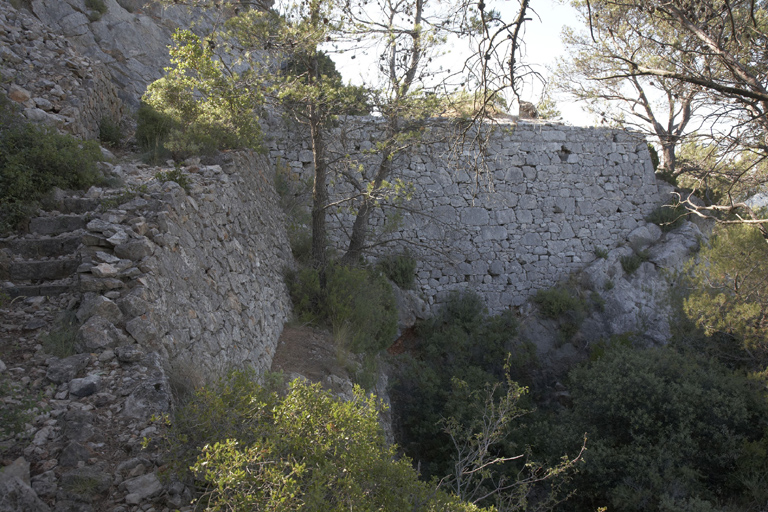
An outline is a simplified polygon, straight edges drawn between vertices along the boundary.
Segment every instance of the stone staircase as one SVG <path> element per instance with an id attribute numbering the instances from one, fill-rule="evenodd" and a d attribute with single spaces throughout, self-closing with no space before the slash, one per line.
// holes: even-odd
<path id="1" fill-rule="evenodd" d="M 27 234 L 14 234 L 0 238 L 0 280 L 3 284 L 2 291 L 11 298 L 37 296 L 52 296 L 79 291 L 78 270 L 82 262 L 81 246 L 88 241 L 87 224 L 101 204 L 98 200 L 79 197 L 67 197 L 59 200 L 55 210 L 44 212 L 40 216 L 30 220 Z"/>

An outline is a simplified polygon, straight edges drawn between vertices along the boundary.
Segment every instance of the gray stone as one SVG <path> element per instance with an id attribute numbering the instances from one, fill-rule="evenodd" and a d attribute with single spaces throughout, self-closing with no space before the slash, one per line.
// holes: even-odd
<path id="1" fill-rule="evenodd" d="M 126 417 L 143 420 L 148 419 L 151 415 L 165 413 L 170 411 L 171 395 L 167 385 L 164 379 L 153 379 L 144 382 L 136 387 L 126 400 L 121 414 Z"/>
<path id="2" fill-rule="evenodd" d="M 87 366 L 90 361 L 90 356 L 87 354 L 77 354 L 63 359 L 54 359 L 49 365 L 46 376 L 50 381 L 59 384 L 68 382 L 75 378 L 77 374 Z"/>
<path id="3" fill-rule="evenodd" d="M 20 457 L 15 460 L 10 465 L 0 468 L 0 482 L 6 481 L 15 478 L 19 478 L 24 483 L 28 485 L 30 484 L 30 464 L 22 457 Z"/>
<path id="4" fill-rule="evenodd" d="M 120 308 L 111 300 L 101 295 L 93 293 L 86 293 L 82 304 L 76 313 L 77 317 L 80 322 L 85 322 L 95 315 L 97 315 L 114 324 L 121 324 L 123 317 Z"/>
<path id="5" fill-rule="evenodd" d="M 59 456 L 59 465 L 63 467 L 73 467 L 77 466 L 79 462 L 85 462 L 92 456 L 92 452 L 82 444 L 75 441 L 72 441 L 64 448 Z"/>
<path id="6" fill-rule="evenodd" d="M 158 495 L 162 492 L 163 486 L 154 472 L 126 480 L 123 484 L 130 495 L 133 495 L 131 502 L 126 498 L 129 503 L 137 504 L 143 501 Z"/>
<path id="7" fill-rule="evenodd" d="M 19 103 L 23 103 L 27 101 L 31 98 L 30 92 L 23 88 L 15 84 L 11 84 L 8 93 L 8 97 L 12 100 Z"/>
<path id="8" fill-rule="evenodd" d="M 54 470 L 50 470 L 31 478 L 31 486 L 39 497 L 51 497 L 55 495 L 57 490 L 57 479 Z"/>
<path id="9" fill-rule="evenodd" d="M 648 224 L 639 227 L 630 232 L 627 239 L 631 247 L 632 247 L 636 250 L 641 250 L 656 242 L 661 237 L 662 231 L 656 224 Z"/>
<path id="10" fill-rule="evenodd" d="M 148 312 L 150 307 L 148 302 L 144 300 L 132 293 L 117 301 L 118 305 L 125 316 L 131 318 L 138 317 Z"/>
<path id="11" fill-rule="evenodd" d="M 145 356 L 145 352 L 137 345 L 133 344 L 134 345 L 126 345 L 118 347 L 115 351 L 118 360 L 123 363 L 133 363 L 138 362 Z"/>
<path id="12" fill-rule="evenodd" d="M 151 317 L 148 313 L 130 320 L 126 324 L 126 329 L 141 345 L 151 345 L 159 339 L 157 330 Z"/>
<path id="13" fill-rule="evenodd" d="M 101 378 L 97 375 L 90 375 L 79 379 L 73 379 L 70 383 L 70 394 L 79 397 L 84 397 L 89 396 L 98 392 L 101 385 Z"/>
<path id="14" fill-rule="evenodd" d="M 81 326 L 78 332 L 78 341 L 86 350 L 91 351 L 114 347 L 121 342 L 124 337 L 116 327 L 108 320 L 100 316 L 96 315 L 89 318 L 87 322 Z"/>
<path id="15" fill-rule="evenodd" d="M 134 261 L 139 261 L 143 258 L 152 255 L 154 248 L 154 244 L 145 238 L 127 243 L 124 243 L 116 246 L 114 250 L 117 257 Z"/>
<path id="16" fill-rule="evenodd" d="M 17 477 L 14 477 L 0 482 L 0 512 L 50 512 L 48 505 L 40 499 L 32 488 Z"/>
<path id="17" fill-rule="evenodd" d="M 72 441 L 82 442 L 86 442 L 94 435 L 95 431 L 93 425 L 93 414 L 89 412 L 75 409 L 71 409 L 64 414 L 63 419 L 64 425 L 62 431 L 66 438 Z"/>
<path id="18" fill-rule="evenodd" d="M 461 220 L 462 224 L 476 226 L 488 224 L 490 217 L 488 212 L 485 208 L 471 207 L 461 211 Z"/>

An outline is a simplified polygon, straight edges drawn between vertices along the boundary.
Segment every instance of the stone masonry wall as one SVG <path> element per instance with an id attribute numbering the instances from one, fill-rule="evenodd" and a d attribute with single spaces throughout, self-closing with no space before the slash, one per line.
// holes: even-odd
<path id="1" fill-rule="evenodd" d="M 105 299 L 116 303 L 122 313 L 118 322 L 145 352 L 158 352 L 170 368 L 200 376 L 215 375 L 225 368 L 248 366 L 259 372 L 269 369 L 279 336 L 290 310 L 290 301 L 282 276 L 283 266 L 292 262 L 283 220 L 265 158 L 250 152 L 228 154 L 229 161 L 222 165 L 191 165 L 183 168 L 190 182 L 188 193 L 174 181 L 158 182 L 154 175 L 157 169 L 129 165 L 113 167 L 113 172 L 124 176 L 128 186 L 141 193 L 87 223 L 87 245 L 80 271 L 81 290 L 104 297 L 87 296 L 85 302 L 96 302 L 100 309 L 110 308 Z"/>
<path id="2" fill-rule="evenodd" d="M 282 213 L 276 201 L 276 194 L 266 158 L 244 152 L 233 154 L 231 162 L 219 170 L 216 166 L 208 167 L 187 195 L 179 187 L 169 192 L 172 199 L 168 209 L 156 217 L 159 230 L 152 239 L 161 247 L 148 264 L 156 269 L 154 275 L 147 277 L 149 289 L 155 290 L 157 297 L 152 309 L 156 324 L 165 326 L 164 319 L 171 319 L 161 339 L 171 361 L 186 361 L 194 366 L 218 370 L 232 366 L 251 366 L 261 373 L 269 369 L 279 336 L 290 312 L 291 304 L 282 274 L 283 268 L 293 262 Z"/>
<path id="3" fill-rule="evenodd" d="M 398 176 L 413 186 L 413 198 L 396 208 L 385 206 L 371 222 L 381 238 L 393 242 L 373 249 L 379 254 L 409 250 L 417 260 L 417 286 L 430 304 L 440 303 L 449 291 L 466 287 L 482 294 L 493 312 L 522 304 L 537 289 L 548 288 L 595 259 L 595 249 L 610 250 L 626 242 L 628 233 L 644 223 L 644 219 L 657 204 L 658 191 L 645 139 L 637 133 L 614 129 L 573 127 L 534 121 L 509 123 L 496 129 L 489 142 L 486 168 L 479 176 L 467 162 L 475 161 L 477 153 L 464 149 L 457 164 L 456 150 L 446 143 L 425 144 L 393 162 Z M 346 127 L 342 138 L 346 144 L 333 150 L 352 155 L 345 160 L 376 164 L 361 153 L 375 145 L 378 133 L 375 120 L 358 120 L 360 127 L 353 133 Z M 301 139 L 284 137 L 271 143 L 271 154 L 294 172 L 312 173 L 311 153 Z M 348 242 L 345 234 L 355 219 L 348 208 L 333 211 L 329 232 L 334 246 L 342 252 Z M 352 192 L 352 188 L 339 178 L 333 183 L 333 201 Z M 398 228 L 387 235 L 387 226 Z"/>

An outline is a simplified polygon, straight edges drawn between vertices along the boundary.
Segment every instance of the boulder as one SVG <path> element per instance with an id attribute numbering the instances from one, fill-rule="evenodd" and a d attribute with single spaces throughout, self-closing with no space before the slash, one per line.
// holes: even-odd
<path id="1" fill-rule="evenodd" d="M 68 382 L 75 378 L 77 374 L 87 366 L 90 361 L 90 355 L 86 354 L 78 354 L 62 359 L 55 358 L 50 364 L 46 376 L 50 381 L 59 384 Z"/>

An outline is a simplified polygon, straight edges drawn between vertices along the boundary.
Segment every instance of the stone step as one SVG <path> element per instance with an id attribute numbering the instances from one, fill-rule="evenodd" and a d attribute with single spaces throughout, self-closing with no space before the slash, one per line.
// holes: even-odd
<path id="1" fill-rule="evenodd" d="M 71 258 L 62 258 L 62 259 L 39 261 L 11 261 L 8 265 L 8 275 L 7 279 L 13 282 L 54 280 L 66 278 L 75 274 L 80 263 L 79 259 Z"/>
<path id="2" fill-rule="evenodd" d="M 20 285 L 9 287 L 4 287 L 1 291 L 6 294 L 12 299 L 17 297 L 46 296 L 54 296 L 66 293 L 77 293 L 79 289 L 77 281 L 70 281 L 72 282 L 51 283 L 36 285 Z"/>
<path id="3" fill-rule="evenodd" d="M 56 257 L 74 254 L 82 242 L 82 235 L 76 234 L 66 234 L 51 238 L 40 238 L 28 239 L 24 238 L 4 239 L 0 239 L 0 250 L 5 249 L 14 255 L 29 259 L 48 257 Z"/>
<path id="4" fill-rule="evenodd" d="M 60 216 L 40 217 L 31 219 L 29 228 L 31 233 L 35 233 L 45 235 L 56 235 L 79 230 L 85 228 L 89 220 L 87 215 L 58 215 Z"/>
<path id="5" fill-rule="evenodd" d="M 58 205 L 58 209 L 61 213 L 68 214 L 82 214 L 94 211 L 100 206 L 101 202 L 100 199 L 75 197 L 65 197 Z"/>

